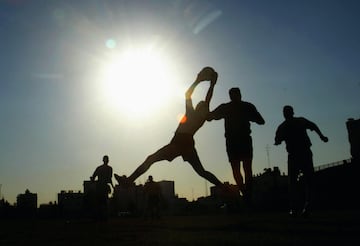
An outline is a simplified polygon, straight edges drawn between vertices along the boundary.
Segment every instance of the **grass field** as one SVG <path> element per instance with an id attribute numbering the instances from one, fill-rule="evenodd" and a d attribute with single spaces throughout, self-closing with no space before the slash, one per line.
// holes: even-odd
<path id="1" fill-rule="evenodd" d="M 291 218 L 285 213 L 246 213 L 199 216 L 176 216 L 166 217 L 156 220 L 146 220 L 142 218 L 113 218 L 106 222 L 95 222 L 83 219 L 71 220 L 1 220 L 0 246 L 17 245 L 72 245 L 195 245 L 319 245 L 329 244 L 334 245 L 338 244 L 345 245 L 360 245 L 360 211 L 321 211 L 314 213 L 308 218 Z"/>

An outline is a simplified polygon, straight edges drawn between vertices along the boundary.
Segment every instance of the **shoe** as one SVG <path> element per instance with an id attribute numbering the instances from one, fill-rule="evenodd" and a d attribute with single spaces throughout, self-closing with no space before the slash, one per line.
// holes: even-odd
<path id="1" fill-rule="evenodd" d="M 308 216 L 309 218 L 309 211 L 305 209 L 303 209 L 301 213 L 301 217 L 307 218 Z"/>
<path id="2" fill-rule="evenodd" d="M 289 214 L 290 217 L 296 217 L 297 215 L 295 210 L 291 209 L 290 209 L 288 214 Z"/>
<path id="3" fill-rule="evenodd" d="M 227 209 L 227 205 L 228 204 L 224 203 L 219 207 L 222 209 Z"/>
<path id="4" fill-rule="evenodd" d="M 310 214 L 309 209 L 309 202 L 306 202 L 303 209 L 301 213 L 301 216 L 307 218 L 305 217 L 309 217 Z"/>
<path id="5" fill-rule="evenodd" d="M 120 176 L 116 174 L 114 174 L 114 176 L 116 180 L 120 186 L 127 187 L 129 186 L 129 182 L 126 176 L 125 175 L 121 176 Z"/>

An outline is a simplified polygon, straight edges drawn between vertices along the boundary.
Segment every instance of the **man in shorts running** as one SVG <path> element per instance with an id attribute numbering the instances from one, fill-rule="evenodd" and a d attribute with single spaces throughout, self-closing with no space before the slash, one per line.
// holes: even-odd
<path id="1" fill-rule="evenodd" d="M 196 79 L 186 92 L 185 95 L 186 113 L 181 120 L 176 130 L 175 134 L 170 143 L 161 148 L 154 153 L 148 156 L 145 160 L 127 179 L 126 183 L 132 183 L 140 176 L 146 172 L 151 166 L 153 163 L 165 160 L 171 161 L 177 157 L 180 156 L 192 166 L 196 173 L 210 182 L 215 185 L 222 187 L 224 186 L 215 175 L 210 172 L 205 170 L 200 160 L 197 152 L 195 148 L 194 135 L 204 123 L 206 121 L 209 110 L 209 105 L 213 94 L 213 90 L 217 80 L 218 74 L 212 67 L 204 67 L 198 74 Z M 200 101 L 195 108 L 193 107 L 192 98 L 193 91 L 199 83 L 206 80 L 210 80 L 211 82 L 206 96 L 205 101 Z"/>
<path id="2" fill-rule="evenodd" d="M 279 145 L 284 141 L 286 144 L 286 149 L 288 153 L 288 168 L 289 190 L 289 197 L 290 215 L 295 215 L 297 208 L 296 200 L 297 196 L 295 187 L 296 187 L 300 173 L 303 175 L 304 182 L 305 196 L 303 201 L 301 215 L 307 215 L 311 198 L 311 193 L 314 170 L 313 163 L 313 155 L 310 148 L 312 144 L 306 130 L 315 131 L 323 142 L 328 142 L 328 138 L 324 136 L 316 124 L 302 117 L 294 117 L 294 112 L 292 106 L 287 105 L 283 107 L 283 115 L 286 120 L 277 127 L 275 138 L 275 145 Z"/>
<path id="3" fill-rule="evenodd" d="M 250 125 L 250 122 L 254 122 L 262 126 L 265 122 L 263 118 L 254 105 L 248 102 L 242 101 L 241 93 L 239 88 L 230 88 L 229 93 L 231 101 L 220 105 L 213 111 L 209 113 L 207 121 L 224 119 L 226 144 L 226 149 L 229 161 L 231 165 L 234 178 L 240 192 L 241 192 L 245 199 L 250 199 L 252 187 L 252 168 L 253 150 Z M 245 183 L 240 170 L 242 161 L 245 178 Z"/>

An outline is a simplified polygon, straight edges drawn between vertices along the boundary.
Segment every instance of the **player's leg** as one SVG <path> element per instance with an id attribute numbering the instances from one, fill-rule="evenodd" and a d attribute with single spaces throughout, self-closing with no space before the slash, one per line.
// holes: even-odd
<path id="1" fill-rule="evenodd" d="M 138 177 L 145 173 L 151 166 L 154 163 L 159 161 L 166 160 L 170 161 L 174 159 L 178 154 L 176 153 L 176 149 L 173 145 L 169 144 L 160 149 L 154 153 L 148 156 L 142 164 L 128 177 L 128 181 L 131 183 L 135 181 Z"/>
<path id="2" fill-rule="evenodd" d="M 289 203 L 290 215 L 295 215 L 296 212 L 298 208 L 296 200 L 297 200 L 297 186 L 298 182 L 297 180 L 299 173 L 297 166 L 298 165 L 296 157 L 290 154 L 288 156 L 288 193 Z"/>
<path id="3" fill-rule="evenodd" d="M 251 199 L 252 193 L 252 186 L 253 180 L 252 165 L 253 153 L 252 140 L 251 135 L 240 140 L 239 151 L 240 156 L 243 163 L 244 174 L 245 184 L 245 194 L 244 194 L 247 199 Z"/>
<path id="4" fill-rule="evenodd" d="M 308 214 L 310 209 L 310 205 L 312 198 L 313 180 L 314 172 L 312 156 L 312 153 L 309 149 L 309 153 L 307 153 L 304 157 L 304 169 L 303 167 L 304 189 L 305 192 L 304 197 L 304 203 L 302 212 L 303 216 Z"/>
<path id="5" fill-rule="evenodd" d="M 250 199 L 252 192 L 253 174 L 252 171 L 252 158 L 247 158 L 243 159 L 243 165 L 245 180 L 245 193 Z"/>
<path id="6" fill-rule="evenodd" d="M 231 160 L 230 162 L 233 174 L 233 176 L 240 192 L 243 194 L 244 194 L 244 185 L 243 178 L 241 173 L 241 169 L 240 160 Z"/>
<path id="7" fill-rule="evenodd" d="M 192 157 L 187 160 L 193 168 L 198 175 L 204 178 L 213 184 L 219 186 L 223 186 L 222 182 L 213 174 L 210 172 L 205 170 L 201 163 L 201 162 L 196 152 L 192 155 Z"/>
<path id="8" fill-rule="evenodd" d="M 243 196 L 245 191 L 244 181 L 243 177 L 241 173 L 241 161 L 243 146 L 242 142 L 239 138 L 227 137 L 226 140 L 226 150 L 229 162 L 230 162 L 234 178 L 240 192 L 241 192 Z"/>

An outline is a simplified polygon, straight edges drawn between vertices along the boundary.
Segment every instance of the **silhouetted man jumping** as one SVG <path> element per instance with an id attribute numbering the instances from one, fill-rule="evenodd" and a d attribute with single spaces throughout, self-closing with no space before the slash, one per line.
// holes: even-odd
<path id="1" fill-rule="evenodd" d="M 241 93 L 239 88 L 230 88 L 229 93 L 231 101 L 220 105 L 213 111 L 209 113 L 208 121 L 215 120 L 224 119 L 225 128 L 226 148 L 228 158 L 232 168 L 234 178 L 240 191 L 246 199 L 250 199 L 252 187 L 252 168 L 253 150 L 250 125 L 250 122 L 254 122 L 258 124 L 263 125 L 265 122 L 263 118 L 254 105 L 248 102 L 242 101 Z M 243 165 L 243 168 L 245 176 L 245 183 L 240 171 L 242 161 Z"/>
<path id="2" fill-rule="evenodd" d="M 280 145 L 284 141 L 285 141 L 288 154 L 288 168 L 290 215 L 294 215 L 296 212 L 296 206 L 295 202 L 297 194 L 295 194 L 295 187 L 300 174 L 302 174 L 304 179 L 305 196 L 302 212 L 303 216 L 307 214 L 311 198 L 311 187 L 314 171 L 312 153 L 310 147 L 312 145 L 307 133 L 308 129 L 317 133 L 322 141 L 328 142 L 328 138 L 324 136 L 316 124 L 302 117 L 294 117 L 294 112 L 292 106 L 286 105 L 283 109 L 283 113 L 285 120 L 284 122 L 280 124 L 276 131 L 275 140 L 275 145 Z"/>
<path id="3" fill-rule="evenodd" d="M 202 165 L 196 150 L 193 136 L 205 122 L 209 111 L 209 104 L 213 94 L 213 90 L 217 80 L 218 75 L 211 67 L 205 67 L 199 72 L 195 81 L 188 89 L 185 94 L 186 113 L 181 120 L 176 130 L 175 134 L 170 143 L 166 145 L 154 153 L 148 156 L 144 162 L 128 177 L 126 182 L 131 183 L 148 170 L 153 163 L 164 160 L 172 161 L 176 157 L 180 156 L 191 165 L 198 175 L 199 175 L 215 185 L 222 187 L 223 185 L 217 178 L 217 177 L 210 172 L 205 170 Z M 206 96 L 205 101 L 200 101 L 194 109 L 192 99 L 192 95 L 195 88 L 200 82 L 206 80 L 210 80 L 211 82 Z"/>

